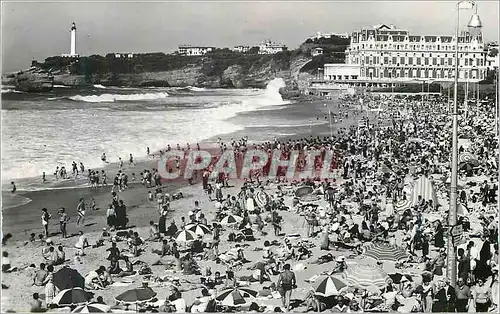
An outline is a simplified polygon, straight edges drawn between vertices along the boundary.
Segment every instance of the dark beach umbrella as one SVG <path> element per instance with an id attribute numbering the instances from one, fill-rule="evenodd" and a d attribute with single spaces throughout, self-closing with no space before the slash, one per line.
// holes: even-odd
<path id="1" fill-rule="evenodd" d="M 407 281 L 413 282 L 412 276 L 408 274 L 394 273 L 393 274 L 389 274 L 389 276 L 393 281 L 396 284 L 400 284 L 402 279 L 405 278 L 406 278 Z"/>
<path id="2" fill-rule="evenodd" d="M 210 228 L 206 225 L 202 224 L 190 224 L 186 226 L 185 229 L 193 232 L 197 235 L 203 235 L 211 233 L 211 232 Z"/>
<path id="3" fill-rule="evenodd" d="M 92 295 L 81 288 L 77 287 L 75 288 L 67 289 L 63 290 L 57 294 L 54 298 L 52 302 L 58 305 L 77 305 L 85 303 L 89 301 Z"/>
<path id="4" fill-rule="evenodd" d="M 137 288 L 129 290 L 126 291 L 114 298 L 118 301 L 131 304 L 132 303 L 144 302 L 152 300 L 157 294 L 157 293 L 152 290 L 152 289 L 148 287 L 149 288 Z"/>
<path id="5" fill-rule="evenodd" d="M 465 162 L 459 165 L 460 170 L 463 170 L 467 172 L 472 171 L 474 167 L 469 163 Z"/>
<path id="6" fill-rule="evenodd" d="M 299 187 L 295 192 L 295 196 L 300 197 L 302 197 L 309 194 L 313 192 L 313 188 L 310 186 L 301 186 L 303 187 Z"/>
<path id="7" fill-rule="evenodd" d="M 69 289 L 76 287 L 84 288 L 85 281 L 83 276 L 82 276 L 74 269 L 68 267 L 64 267 L 59 270 L 53 274 L 54 285 L 60 290 Z"/>

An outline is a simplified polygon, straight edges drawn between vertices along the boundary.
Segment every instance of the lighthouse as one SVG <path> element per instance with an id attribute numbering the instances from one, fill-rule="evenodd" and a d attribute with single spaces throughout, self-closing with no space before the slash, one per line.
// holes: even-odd
<path id="1" fill-rule="evenodd" d="M 76 56 L 76 26 L 74 22 L 73 21 L 71 28 L 71 38 L 70 51 L 70 55 L 72 56 Z"/>

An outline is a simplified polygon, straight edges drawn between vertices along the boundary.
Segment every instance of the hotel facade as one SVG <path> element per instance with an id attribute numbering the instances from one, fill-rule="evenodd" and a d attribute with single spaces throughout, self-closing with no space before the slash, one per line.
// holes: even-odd
<path id="1" fill-rule="evenodd" d="M 364 82 L 360 85 L 374 85 L 369 83 L 406 82 L 450 82 L 454 80 L 455 66 L 455 47 L 457 39 L 453 36 L 418 36 L 412 35 L 406 30 L 398 29 L 393 26 L 380 25 L 369 29 L 364 29 L 352 33 L 350 45 L 345 52 L 346 56 L 345 64 L 324 64 L 323 82 L 332 82 L 349 83 Z M 486 77 L 487 68 L 485 51 L 481 33 L 462 32 L 458 39 L 458 49 L 459 81 L 479 82 Z"/>

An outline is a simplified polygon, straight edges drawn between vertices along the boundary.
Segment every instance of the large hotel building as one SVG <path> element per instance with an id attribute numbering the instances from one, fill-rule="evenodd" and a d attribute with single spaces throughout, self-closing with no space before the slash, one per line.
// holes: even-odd
<path id="1" fill-rule="evenodd" d="M 361 85 L 378 86 L 390 82 L 420 82 L 424 81 L 440 82 L 453 81 L 455 69 L 455 52 L 456 38 L 451 36 L 418 36 L 412 35 L 406 30 L 398 29 L 393 26 L 380 25 L 369 29 L 365 29 L 352 33 L 350 46 L 346 49 L 346 64 L 325 64 L 323 72 L 323 83 L 342 83 L 352 85 Z M 486 54 L 481 33 L 462 32 L 458 39 L 459 81 L 477 82 L 485 78 L 487 69 L 485 61 Z"/>

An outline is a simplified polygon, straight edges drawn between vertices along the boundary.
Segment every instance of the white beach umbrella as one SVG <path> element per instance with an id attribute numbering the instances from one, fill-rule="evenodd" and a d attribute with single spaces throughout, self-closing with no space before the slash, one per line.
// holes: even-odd
<path id="1" fill-rule="evenodd" d="M 239 216 L 235 215 L 228 215 L 221 220 L 221 224 L 224 225 L 231 225 L 239 223 L 243 220 L 243 218 Z"/>
<path id="2" fill-rule="evenodd" d="M 178 242 L 187 242 L 194 241 L 197 237 L 197 235 L 192 231 L 184 229 L 184 230 L 179 231 L 175 236 L 175 241 Z"/>
<path id="3" fill-rule="evenodd" d="M 206 225 L 202 224 L 190 224 L 186 226 L 185 229 L 193 232 L 198 235 L 202 235 L 202 236 L 206 234 L 210 234 L 211 232 L 210 228 Z"/>

